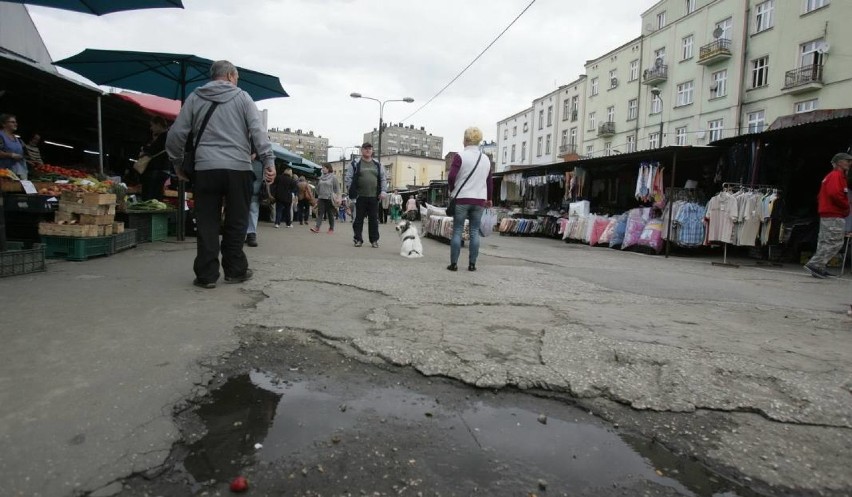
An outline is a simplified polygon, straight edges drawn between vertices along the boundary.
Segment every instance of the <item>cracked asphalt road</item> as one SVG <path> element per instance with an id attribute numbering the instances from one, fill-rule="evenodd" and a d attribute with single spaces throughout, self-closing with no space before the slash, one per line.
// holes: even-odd
<path id="1" fill-rule="evenodd" d="M 852 493 L 852 322 L 844 314 L 852 296 L 851 279 L 815 280 L 796 267 L 765 268 L 744 264 L 738 269 L 712 267 L 707 259 L 656 257 L 567 244 L 554 240 L 493 236 L 483 241 L 477 273 L 444 271 L 449 246 L 425 239 L 426 258 L 415 260 L 401 259 L 392 227 L 385 225 L 380 249 L 351 247 L 348 223 L 331 236 L 262 227 L 259 249 L 248 249 L 256 278 L 241 286 L 223 285 L 209 292 L 190 287 L 193 244 L 150 244 L 104 260 L 50 264 L 47 273 L 0 280 L 8 311 L 0 316 L 0 420 L 0 473 L 10 476 L 0 483 L 3 495 L 63 496 L 100 488 L 119 478 L 161 464 L 179 436 L 170 415 L 174 404 L 202 394 L 218 359 L 240 345 L 235 328 L 246 325 L 319 336 L 348 355 L 367 361 L 382 361 L 488 388 L 515 386 L 569 394 L 604 417 L 664 443 L 756 487 L 787 495 L 846 495 Z"/>

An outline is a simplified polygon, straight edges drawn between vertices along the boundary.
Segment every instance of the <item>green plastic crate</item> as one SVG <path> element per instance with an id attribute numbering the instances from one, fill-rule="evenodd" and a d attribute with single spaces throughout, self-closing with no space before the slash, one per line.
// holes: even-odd
<path id="1" fill-rule="evenodd" d="M 46 247 L 45 256 L 48 258 L 62 258 L 74 261 L 85 261 L 91 257 L 105 255 L 110 255 L 113 243 L 113 236 L 99 237 L 84 237 L 42 236 L 42 240 Z"/>
<path id="2" fill-rule="evenodd" d="M 110 254 L 114 254 L 137 246 L 137 235 L 135 229 L 127 229 L 122 233 L 116 234 L 112 236 L 112 242 Z"/>
<path id="3" fill-rule="evenodd" d="M 137 230 L 137 241 L 140 243 L 165 240 L 168 235 L 168 219 L 170 211 L 161 212 L 153 211 L 127 211 L 128 220 L 126 224 L 128 228 Z"/>
<path id="4" fill-rule="evenodd" d="M 32 249 L 8 250 L 0 253 L 0 277 L 5 277 L 26 274 L 36 272 L 45 271 L 46 267 L 45 260 L 45 247 L 41 244 L 35 243 Z M 7 246 L 23 247 L 23 243 L 13 242 L 8 242 Z"/>
<path id="5" fill-rule="evenodd" d="M 151 241 L 159 241 L 166 240 L 168 236 L 168 213 L 161 214 L 152 214 L 151 219 Z"/>

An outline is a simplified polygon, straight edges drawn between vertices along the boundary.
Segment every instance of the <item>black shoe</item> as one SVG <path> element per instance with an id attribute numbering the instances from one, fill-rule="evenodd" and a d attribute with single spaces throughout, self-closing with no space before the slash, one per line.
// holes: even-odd
<path id="1" fill-rule="evenodd" d="M 225 276 L 224 280 L 226 283 L 233 284 L 242 283 L 251 279 L 253 275 L 253 271 L 251 269 L 247 269 L 245 273 L 241 276 Z"/>
<path id="2" fill-rule="evenodd" d="M 258 247 L 257 238 L 256 233 L 251 233 L 247 235 L 246 241 L 246 245 L 250 247 Z"/>
<path id="3" fill-rule="evenodd" d="M 807 263 L 803 268 L 810 273 L 813 277 L 817 278 L 824 279 L 828 277 L 827 271 L 818 268 Z"/>
<path id="4" fill-rule="evenodd" d="M 475 264 L 469 264 L 468 269 L 468 271 L 472 271 L 470 272 L 476 271 L 476 267 Z"/>
<path id="5" fill-rule="evenodd" d="M 451 264 L 447 266 L 447 270 L 452 271 L 457 271 L 457 264 Z"/>
<path id="6" fill-rule="evenodd" d="M 212 283 L 203 282 L 197 278 L 193 280 L 193 285 L 201 288 L 208 289 L 212 289 L 216 287 L 216 283 Z"/>

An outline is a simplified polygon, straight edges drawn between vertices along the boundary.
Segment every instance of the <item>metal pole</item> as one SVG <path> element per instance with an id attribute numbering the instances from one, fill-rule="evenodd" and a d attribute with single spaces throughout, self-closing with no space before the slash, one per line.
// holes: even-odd
<path id="1" fill-rule="evenodd" d="M 97 102 L 98 120 L 98 131 L 99 153 L 99 171 L 102 176 L 104 173 L 104 150 L 103 146 L 102 113 L 102 94 L 98 96 Z"/>
<path id="2" fill-rule="evenodd" d="M 186 185 L 184 181 L 178 178 L 178 193 L 176 223 L 176 235 L 177 241 L 185 241 L 185 227 L 186 221 L 184 209 L 186 201 Z M 186 100 L 186 68 L 185 64 L 181 64 L 181 108 Z"/>
<path id="3" fill-rule="evenodd" d="M 666 244 L 666 253 L 665 257 L 668 258 L 670 253 L 670 246 L 671 230 L 673 222 L 672 216 L 673 212 L 671 199 L 667 199 L 668 203 L 669 213 L 669 222 L 667 231 Z M 672 172 L 670 184 L 671 184 L 671 192 L 673 192 L 675 185 L 676 168 L 677 162 L 677 152 L 676 148 L 673 152 L 672 167 Z"/>

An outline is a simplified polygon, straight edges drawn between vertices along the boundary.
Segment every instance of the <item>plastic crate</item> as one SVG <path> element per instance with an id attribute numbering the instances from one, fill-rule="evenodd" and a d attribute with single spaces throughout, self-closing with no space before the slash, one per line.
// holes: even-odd
<path id="1" fill-rule="evenodd" d="M 88 237 L 84 238 L 76 237 L 46 236 L 42 236 L 42 240 L 46 245 L 45 257 L 50 258 L 62 258 L 74 261 L 84 261 L 91 257 L 103 255 L 110 255 L 113 244 L 113 236 L 99 237 Z"/>
<path id="2" fill-rule="evenodd" d="M 137 234 L 135 229 L 126 229 L 123 233 L 112 235 L 112 242 L 110 254 L 114 254 L 137 246 Z"/>
<path id="3" fill-rule="evenodd" d="M 49 195 L 40 195 L 12 194 L 6 193 L 4 201 L 4 207 L 6 211 L 17 212 L 46 213 L 53 213 L 58 207 L 58 203 L 55 198 Z M 53 201 L 48 201 L 48 199 L 53 199 Z"/>
<path id="4" fill-rule="evenodd" d="M 35 243 L 32 249 L 8 250 L 0 253 L 0 277 L 5 277 L 45 271 L 46 267 L 45 260 L 45 247 L 41 244 Z M 8 242 L 7 246 L 19 243 L 17 242 Z M 23 246 L 23 244 L 18 244 L 17 246 Z"/>
<path id="5" fill-rule="evenodd" d="M 136 230 L 137 236 L 137 242 L 140 243 L 165 240 L 168 235 L 168 223 L 169 211 L 163 212 L 127 212 L 127 228 Z"/>

